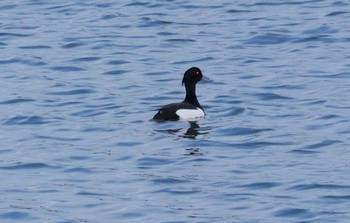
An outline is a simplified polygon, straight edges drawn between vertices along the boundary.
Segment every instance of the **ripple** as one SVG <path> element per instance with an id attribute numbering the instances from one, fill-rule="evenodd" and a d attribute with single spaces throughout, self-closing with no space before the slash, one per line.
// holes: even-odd
<path id="1" fill-rule="evenodd" d="M 86 69 L 74 66 L 53 66 L 55 67 L 50 67 L 51 70 L 65 72 L 72 72 L 83 71 Z"/>
<path id="2" fill-rule="evenodd" d="M 7 153 L 9 153 L 13 151 L 14 150 L 8 149 L 0 149 L 0 154 Z"/>
<path id="3" fill-rule="evenodd" d="M 100 18 L 103 20 L 108 20 L 113 19 L 118 17 L 118 15 L 112 14 L 107 14 L 109 15 L 104 15 Z"/>
<path id="4" fill-rule="evenodd" d="M 272 1 L 260 2 L 249 4 L 241 4 L 244 6 L 254 6 L 252 5 L 259 6 L 276 6 L 293 5 L 301 5 L 308 4 L 316 2 L 319 2 L 319 0 L 306 0 L 302 1 L 286 1 L 278 2 Z"/>
<path id="5" fill-rule="evenodd" d="M 174 23 L 170 21 L 158 20 L 153 20 L 149 18 L 142 18 L 143 22 L 142 24 L 138 25 L 138 27 L 143 28 L 159 26 L 163 27 L 161 26 L 170 25 Z"/>
<path id="6" fill-rule="evenodd" d="M 316 149 L 320 148 L 325 147 L 336 144 L 341 143 L 341 141 L 335 140 L 325 140 L 319 143 L 314 144 L 306 146 L 305 148 L 308 149 Z"/>
<path id="7" fill-rule="evenodd" d="M 316 151 L 313 151 L 301 149 L 293 149 L 295 150 L 291 150 L 290 153 L 305 154 L 305 155 L 308 154 L 316 154 L 320 152 Z"/>
<path id="8" fill-rule="evenodd" d="M 66 173 L 76 173 L 76 172 L 80 173 L 84 173 L 89 174 L 87 173 L 92 173 L 92 170 L 87 168 L 79 167 L 75 167 L 77 168 L 71 168 L 63 171 Z"/>
<path id="9" fill-rule="evenodd" d="M 52 47 L 45 45 L 31 45 L 27 46 L 21 46 L 17 48 L 24 49 L 51 49 Z"/>
<path id="10" fill-rule="evenodd" d="M 115 65 L 119 65 L 129 63 L 128 61 L 122 60 L 112 60 L 110 61 L 106 64 Z"/>
<path id="11" fill-rule="evenodd" d="M 25 212 L 15 211 L 10 211 L 12 212 L 8 212 L 0 214 L 0 218 L 2 219 L 17 220 L 25 221 L 29 220 L 33 220 L 38 219 L 28 214 L 30 213 Z"/>
<path id="12" fill-rule="evenodd" d="M 46 93 L 49 95 L 72 95 L 89 94 L 97 92 L 91 89 L 77 89 L 75 90 L 62 91 L 56 92 L 52 92 Z"/>
<path id="13" fill-rule="evenodd" d="M 258 94 L 253 94 L 262 100 L 280 100 L 293 99 L 293 98 L 285 96 L 280 95 L 275 93 L 256 93 Z"/>
<path id="14" fill-rule="evenodd" d="M 348 11 L 335 11 L 326 15 L 327 17 L 336 16 L 344 14 L 349 13 Z"/>
<path id="15" fill-rule="evenodd" d="M 158 32 L 157 31 L 157 35 L 162 36 L 175 36 L 176 34 L 172 32 L 162 31 Z"/>
<path id="16" fill-rule="evenodd" d="M 310 75 L 301 75 L 301 77 L 308 77 L 319 78 L 336 79 L 349 79 L 350 77 L 350 73 L 348 72 L 341 72 L 343 73 L 329 74 L 324 74 L 322 75 L 318 73 L 316 76 L 316 74 Z"/>
<path id="17" fill-rule="evenodd" d="M 74 116 L 85 117 L 90 117 L 97 116 L 107 113 L 102 111 L 91 110 L 87 109 L 89 110 L 85 110 L 77 112 L 70 113 L 70 115 Z"/>
<path id="18" fill-rule="evenodd" d="M 338 189 L 350 189 L 350 186 L 346 185 L 327 184 L 318 184 L 314 183 L 316 184 L 300 184 L 293 186 L 287 189 L 292 190 L 296 190 L 301 191 L 305 190 L 322 189 L 328 189 L 326 190 L 333 189 L 331 190 Z"/>
<path id="19" fill-rule="evenodd" d="M 299 39 L 294 41 L 296 43 L 311 42 L 315 41 L 326 42 L 326 43 L 328 42 L 332 42 L 332 39 L 328 37 L 330 36 L 328 35 L 314 35 L 312 36 L 311 36 Z"/>
<path id="20" fill-rule="evenodd" d="M 221 146 L 227 147 L 229 144 L 229 146 L 234 148 L 249 149 L 255 149 L 262 148 L 270 146 L 277 146 L 288 145 L 292 144 L 290 142 L 286 142 L 280 143 L 275 142 L 257 141 L 253 142 L 239 143 L 229 143 L 228 145 L 224 143 Z M 221 145 L 220 144 L 218 145 L 219 146 Z"/>
<path id="21" fill-rule="evenodd" d="M 307 210 L 306 209 L 296 208 L 284 208 L 279 210 L 275 212 L 274 211 L 274 216 L 281 217 L 305 218 L 308 218 L 313 217 L 313 214 Z"/>
<path id="22" fill-rule="evenodd" d="M 41 139 L 47 139 L 61 141 L 70 142 L 79 141 L 83 139 L 81 138 L 77 138 L 76 136 L 76 138 L 60 137 L 47 136 L 41 135 L 35 135 L 36 138 Z"/>
<path id="23" fill-rule="evenodd" d="M 142 144 L 141 142 L 129 141 L 125 141 L 123 142 L 119 142 L 115 144 L 116 146 L 121 147 L 130 147 L 139 145 L 143 145 Z"/>
<path id="24" fill-rule="evenodd" d="M 172 184 L 170 185 L 176 184 L 187 183 L 190 181 L 186 180 L 181 180 L 173 178 L 156 178 L 158 179 L 153 179 L 152 182 L 156 184 Z"/>
<path id="25" fill-rule="evenodd" d="M 12 118 L 11 118 L 4 122 L 3 124 L 6 125 L 39 125 L 49 123 L 49 121 L 45 121 L 45 118 L 40 116 L 17 116 Z"/>
<path id="26" fill-rule="evenodd" d="M 169 72 L 147 72 L 145 73 L 144 74 L 144 75 L 149 76 L 158 76 L 163 75 Z"/>
<path id="27" fill-rule="evenodd" d="M 162 165 L 166 165 L 175 162 L 168 159 L 153 158 L 149 157 L 146 157 L 138 159 L 138 165 L 140 165 L 145 167 L 149 167 Z"/>
<path id="28" fill-rule="evenodd" d="M 75 160 L 79 160 L 79 161 L 83 160 L 87 160 L 90 158 L 87 156 L 71 156 L 70 159 Z"/>
<path id="29" fill-rule="evenodd" d="M 234 136 L 243 135 L 248 135 L 255 134 L 266 131 L 270 131 L 273 129 L 263 129 L 245 128 L 235 127 L 231 128 L 231 127 L 229 128 L 221 129 L 220 132 L 222 135 L 230 135 Z"/>
<path id="30" fill-rule="evenodd" d="M 287 35 L 272 33 L 265 33 L 267 34 L 259 35 L 255 36 L 245 41 L 245 44 L 252 45 L 265 45 L 276 44 L 280 44 L 290 42 L 294 40 L 295 39 Z"/>
<path id="31" fill-rule="evenodd" d="M 42 61 L 38 61 L 38 58 L 33 58 L 35 59 L 26 59 L 19 61 L 23 64 L 33 66 L 35 67 L 47 65 L 47 63 Z"/>
<path id="32" fill-rule="evenodd" d="M 17 98 L 18 99 L 13 99 L 0 102 L 0 104 L 15 104 L 19 103 L 32 102 L 36 100 L 32 99 L 18 98 Z"/>
<path id="33" fill-rule="evenodd" d="M 166 193 L 174 195 L 186 195 L 199 193 L 202 191 L 198 188 L 189 188 L 191 189 L 183 188 L 176 188 L 178 189 L 170 188 L 164 188 L 166 189 L 162 189 L 155 192 L 156 193 Z"/>
<path id="34" fill-rule="evenodd" d="M 103 73 L 103 75 L 118 75 L 123 74 L 129 72 L 126 70 L 111 70 L 113 71 L 108 71 Z"/>
<path id="35" fill-rule="evenodd" d="M 333 200 L 335 202 L 341 202 L 345 201 L 346 202 L 350 202 L 350 195 L 328 195 L 326 196 L 322 196 L 321 199 L 326 199 Z"/>
<path id="36" fill-rule="evenodd" d="M 132 2 L 134 3 L 129 3 L 124 6 L 145 6 L 151 4 L 150 2 Z"/>
<path id="37" fill-rule="evenodd" d="M 48 10 L 60 9 L 64 8 L 68 8 L 72 6 L 72 4 L 59 4 L 45 8 Z"/>
<path id="38" fill-rule="evenodd" d="M 33 35 L 30 34 L 26 34 L 14 33 L 0 32 L 0 38 L 1 36 L 12 37 L 28 37 Z"/>
<path id="39" fill-rule="evenodd" d="M 291 89 L 295 90 L 293 89 L 299 90 L 304 89 L 304 87 L 300 85 L 294 85 L 285 84 L 281 85 L 267 86 L 263 87 L 263 89 L 270 89 L 268 90 L 280 89 L 284 90 L 287 89 Z"/>
<path id="40" fill-rule="evenodd" d="M 255 183 L 243 185 L 238 186 L 236 187 L 241 187 L 255 190 L 260 189 L 268 189 L 280 186 L 282 185 L 281 183 L 273 182 L 257 182 L 259 183 Z"/>
<path id="41" fill-rule="evenodd" d="M 173 38 L 171 39 L 166 39 L 166 41 L 171 42 L 197 42 L 195 40 L 191 39 L 183 39 L 177 38 Z"/>
<path id="42" fill-rule="evenodd" d="M 50 169 L 54 168 L 55 169 L 60 167 L 56 166 L 52 166 L 44 163 L 17 163 L 19 164 L 15 164 L 6 166 L 0 166 L 0 169 L 3 170 L 22 170 L 35 169 L 39 169 L 46 168 Z"/>
<path id="43" fill-rule="evenodd" d="M 19 58 L 15 57 L 16 58 L 12 58 L 1 60 L 0 59 L 0 64 L 7 64 L 16 63 L 21 61 Z"/>
<path id="44" fill-rule="evenodd" d="M 80 42 L 71 42 L 73 43 L 69 43 L 62 46 L 62 48 L 69 49 L 78 47 L 84 45 L 84 43 Z"/>
<path id="45" fill-rule="evenodd" d="M 99 60 L 102 58 L 100 57 L 96 57 L 90 56 L 92 57 L 83 57 L 70 60 L 72 62 L 89 62 Z"/>
<path id="46" fill-rule="evenodd" d="M 15 4 L 6 4 L 1 6 L 0 5 L 0 10 L 11 10 L 17 7 L 19 5 Z"/>
<path id="47" fill-rule="evenodd" d="M 326 25 L 321 25 L 323 26 L 320 26 L 316 28 L 307 30 L 302 33 L 306 34 L 317 35 L 323 36 L 321 35 L 329 35 L 333 34 L 337 32 L 337 30 L 331 27 Z"/>
<path id="48" fill-rule="evenodd" d="M 224 111 L 222 115 L 225 116 L 236 116 L 241 114 L 244 113 L 245 109 L 245 108 L 236 107 L 234 108 L 230 108 L 226 109 L 225 113 Z"/>
<path id="49" fill-rule="evenodd" d="M 201 62 L 214 60 L 214 58 L 212 57 L 205 57 L 203 58 L 202 58 L 194 60 L 184 60 L 173 62 L 173 64 L 191 64 Z"/>
<path id="50" fill-rule="evenodd" d="M 226 13 L 232 14 L 243 13 L 250 13 L 254 11 L 245 10 L 233 9 L 229 9 L 231 10 L 227 10 Z"/>
<path id="51" fill-rule="evenodd" d="M 109 194 L 101 193 L 92 192 L 86 191 L 81 191 L 74 194 L 78 195 L 91 196 L 110 196 Z"/>
<path id="52" fill-rule="evenodd" d="M 245 75 L 238 78 L 243 79 L 251 79 L 258 78 L 261 76 L 257 75 Z"/>
<path id="53" fill-rule="evenodd" d="M 323 120 L 336 119 L 343 118 L 341 116 L 335 115 L 333 114 L 329 114 L 331 115 L 325 115 L 318 118 L 319 120 Z"/>

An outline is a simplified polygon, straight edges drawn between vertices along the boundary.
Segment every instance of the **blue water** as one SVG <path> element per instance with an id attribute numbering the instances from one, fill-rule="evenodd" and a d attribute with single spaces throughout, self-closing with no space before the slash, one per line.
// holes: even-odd
<path id="1" fill-rule="evenodd" d="M 138 1 L 129 0 L 113 1 L 50 1 L 32 0 L 18 1 L 2 0 L 0 7 L 0 222 L 55 222 L 60 223 L 91 222 L 173 222 L 233 222 L 246 223 L 315 222 L 319 223 L 348 222 L 350 218 L 350 101 L 349 97 L 350 77 L 350 3 L 346 1 L 317 0 L 261 1 Z M 159 106 L 184 99 L 184 89 L 180 84 L 184 70 L 197 65 L 211 81 L 198 84 L 199 100 L 208 116 L 192 123 L 184 121 L 159 123 L 150 121 Z"/>

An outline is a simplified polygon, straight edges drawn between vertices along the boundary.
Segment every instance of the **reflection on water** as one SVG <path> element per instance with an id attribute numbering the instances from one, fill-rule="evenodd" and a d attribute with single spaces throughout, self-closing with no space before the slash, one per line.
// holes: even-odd
<path id="1" fill-rule="evenodd" d="M 157 129 L 154 131 L 158 132 L 169 133 L 167 134 L 177 135 L 180 137 L 194 139 L 199 135 L 204 135 L 209 133 L 209 132 L 199 130 L 201 129 L 199 125 L 198 126 L 197 121 L 189 121 L 188 123 L 190 124 L 189 128 L 183 134 L 181 130 L 184 130 L 184 128 L 165 129 Z"/>
<path id="2" fill-rule="evenodd" d="M 190 149 L 186 149 L 186 154 L 184 155 L 191 156 L 203 156 L 203 154 L 199 148 L 188 148 Z"/>
<path id="3" fill-rule="evenodd" d="M 170 129 L 158 130 L 154 130 L 157 132 L 161 132 L 171 134 L 175 134 L 181 130 L 181 128 L 177 128 L 179 129 Z"/>
<path id="4" fill-rule="evenodd" d="M 200 128 L 196 121 L 192 121 L 194 122 L 189 122 L 190 126 L 187 130 L 185 134 L 182 136 L 185 138 L 190 138 L 194 139 L 195 138 L 200 134 L 198 130 Z"/>

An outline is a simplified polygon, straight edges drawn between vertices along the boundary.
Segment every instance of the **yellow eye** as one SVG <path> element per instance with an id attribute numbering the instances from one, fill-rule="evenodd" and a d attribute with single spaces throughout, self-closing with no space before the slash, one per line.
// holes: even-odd
<path id="1" fill-rule="evenodd" d="M 199 75 L 199 71 L 196 71 L 196 75 Z"/>

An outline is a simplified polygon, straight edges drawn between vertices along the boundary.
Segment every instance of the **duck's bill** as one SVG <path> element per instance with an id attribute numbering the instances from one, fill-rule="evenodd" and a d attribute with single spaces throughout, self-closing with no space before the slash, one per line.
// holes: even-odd
<path id="1" fill-rule="evenodd" d="M 211 79 L 203 75 L 201 80 L 205 82 L 207 82 L 211 81 Z"/>

